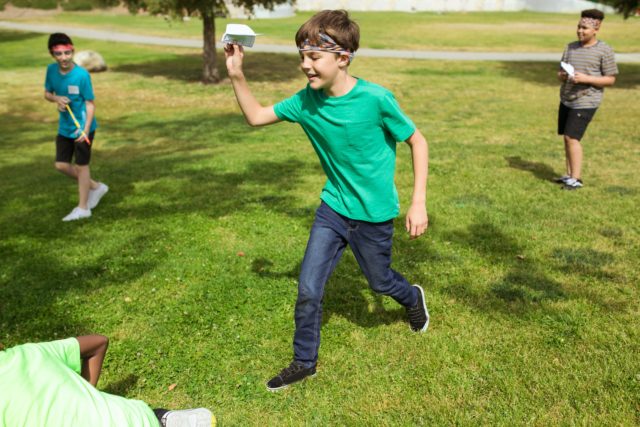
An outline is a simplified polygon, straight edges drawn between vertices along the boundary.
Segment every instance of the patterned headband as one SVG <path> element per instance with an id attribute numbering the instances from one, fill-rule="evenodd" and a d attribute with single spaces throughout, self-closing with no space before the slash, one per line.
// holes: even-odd
<path id="1" fill-rule="evenodd" d="M 599 29 L 601 22 L 601 20 L 593 18 L 587 17 L 582 17 L 579 22 L 579 24 L 591 27 L 595 29 Z"/>
<path id="2" fill-rule="evenodd" d="M 73 50 L 74 48 L 72 44 L 56 44 L 58 45 L 54 45 L 51 49 L 52 52 L 58 51 Z"/>
<path id="3" fill-rule="evenodd" d="M 349 57 L 349 62 L 353 61 L 356 52 L 352 52 L 348 49 L 346 49 L 339 45 L 329 36 L 323 33 L 318 33 L 321 40 L 320 44 L 318 45 L 313 44 L 309 39 L 306 39 L 299 48 L 299 52 L 312 51 L 323 51 L 340 54 L 347 54 Z"/>

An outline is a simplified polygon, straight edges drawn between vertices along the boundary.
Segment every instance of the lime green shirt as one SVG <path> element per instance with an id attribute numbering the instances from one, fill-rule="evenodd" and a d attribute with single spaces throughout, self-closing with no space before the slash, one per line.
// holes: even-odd
<path id="1" fill-rule="evenodd" d="M 396 152 L 396 142 L 407 140 L 416 130 L 415 125 L 403 112 L 391 92 L 379 85 L 359 79 L 350 92 L 340 97 L 327 97 L 322 90 L 315 90 L 308 86 L 293 96 L 276 104 L 273 109 L 279 119 L 299 123 L 310 140 L 319 158 L 327 179 L 320 198 L 335 211 L 351 219 L 373 222 L 382 222 L 396 217 L 399 212 L 398 196 L 394 181 Z"/>
<path id="2" fill-rule="evenodd" d="M 79 375 L 81 370 L 80 348 L 76 338 L 44 343 L 20 345 L 0 352 L 0 427 L 68 427 L 72 426 L 111 427 L 159 427 L 159 422 L 151 409 L 142 401 L 128 399 L 99 391 Z"/>

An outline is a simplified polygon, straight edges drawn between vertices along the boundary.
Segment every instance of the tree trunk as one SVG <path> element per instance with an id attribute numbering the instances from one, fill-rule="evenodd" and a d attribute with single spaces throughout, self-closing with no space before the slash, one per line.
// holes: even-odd
<path id="1" fill-rule="evenodd" d="M 215 43 L 215 29 L 214 10 L 215 6 L 210 6 L 212 7 L 200 10 L 203 22 L 203 75 L 202 81 L 206 84 L 218 83 L 220 80 L 220 75 L 218 71 L 217 66 Z"/>

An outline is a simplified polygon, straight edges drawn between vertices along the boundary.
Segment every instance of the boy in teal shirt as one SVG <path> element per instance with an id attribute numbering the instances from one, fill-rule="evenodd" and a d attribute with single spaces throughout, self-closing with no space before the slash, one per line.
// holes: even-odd
<path id="1" fill-rule="evenodd" d="M 99 391 L 95 387 L 99 378 L 103 361 L 108 347 L 108 339 L 100 335 L 88 335 L 51 342 L 23 344 L 0 352 L 0 427 L 28 427 L 32 426 L 61 427 L 87 426 L 96 427 L 177 427 L 189 425 L 204 427 L 215 425 L 215 420 L 210 411 L 204 408 L 176 411 L 169 411 L 160 409 L 152 410 L 145 402 L 129 399 Z"/>
<path id="2" fill-rule="evenodd" d="M 347 11 L 326 11 L 316 14 L 299 29 L 296 35 L 296 43 L 299 49 L 302 69 L 308 79 L 307 87 L 291 97 L 271 106 L 263 107 L 251 93 L 242 70 L 244 50 L 238 45 L 225 45 L 226 64 L 237 100 L 248 123 L 253 126 L 269 125 L 283 120 L 299 123 L 309 138 L 327 176 L 301 268 L 295 312 L 294 357 L 292 363 L 267 383 L 267 389 L 275 391 L 315 374 L 318 356 L 324 287 L 347 245 L 351 248 L 372 289 L 379 293 L 390 296 L 407 309 L 411 330 L 425 332 L 430 322 L 422 287 L 410 285 L 405 278 L 390 267 L 393 230 L 393 219 L 399 214 L 399 202 L 394 180 L 397 141 L 407 141 L 412 151 L 414 182 L 412 203 L 406 215 L 406 228 L 412 238 L 416 238 L 425 232 L 428 224 L 426 205 L 426 186 L 428 166 L 428 149 L 426 140 L 410 119 L 403 113 L 391 92 L 378 85 L 350 76 L 348 68 L 359 45 L 359 27 L 349 17 Z"/>
<path id="3" fill-rule="evenodd" d="M 91 146 L 89 142 L 93 141 L 96 128 L 94 96 L 90 75 L 87 71 L 73 62 L 74 47 L 70 38 L 64 33 L 55 33 L 50 35 L 48 43 L 49 52 L 56 62 L 48 66 L 45 81 L 45 100 L 56 104 L 59 115 L 58 133 L 56 139 L 56 157 L 55 166 L 57 170 L 78 181 L 79 203 L 62 221 L 72 221 L 90 217 L 91 209 L 95 208 L 108 189 L 107 185 L 91 180 L 89 165 L 91 154 Z M 76 118 L 81 129 L 76 128 L 74 117 Z M 75 156 L 75 167 L 70 163 Z"/>

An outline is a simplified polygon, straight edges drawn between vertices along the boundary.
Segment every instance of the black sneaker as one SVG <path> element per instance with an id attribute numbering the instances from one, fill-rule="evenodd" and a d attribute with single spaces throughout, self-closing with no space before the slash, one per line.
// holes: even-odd
<path id="1" fill-rule="evenodd" d="M 291 384 L 302 380 L 308 376 L 316 376 L 316 367 L 305 368 L 300 362 L 293 361 L 289 366 L 285 368 L 276 376 L 267 382 L 266 386 L 269 391 L 276 391 L 287 387 Z"/>
<path id="2" fill-rule="evenodd" d="M 568 175 L 566 175 L 552 179 L 556 183 L 563 184 L 567 182 L 567 181 L 572 178 Z"/>
<path id="3" fill-rule="evenodd" d="M 409 321 L 411 328 L 414 332 L 424 332 L 427 330 L 429 323 L 429 315 L 425 301 L 423 289 L 418 285 L 412 285 L 418 289 L 418 300 L 415 306 L 406 308 L 407 313 Z"/>
<path id="4" fill-rule="evenodd" d="M 583 187 L 583 182 L 581 181 L 583 180 L 570 178 L 571 179 L 567 180 L 561 188 L 565 190 L 575 190 L 579 189 Z"/>

